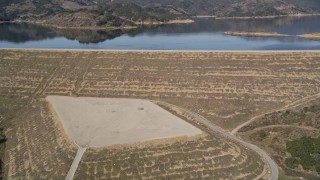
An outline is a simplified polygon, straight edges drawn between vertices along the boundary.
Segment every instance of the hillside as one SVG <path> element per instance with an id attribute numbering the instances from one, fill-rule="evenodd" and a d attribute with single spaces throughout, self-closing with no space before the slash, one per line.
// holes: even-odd
<path id="1" fill-rule="evenodd" d="M 72 1 L 54 0 L 50 1 L 46 0 L 15 0 L 10 2 L 6 1 L 0 1 L 0 4 L 2 8 L 0 12 L 0 21 L 7 21 L 28 22 L 47 25 L 62 28 L 68 27 L 69 28 L 116 28 L 131 28 L 141 24 L 159 24 L 171 22 L 173 20 L 184 20 L 189 18 L 189 16 L 185 14 L 168 7 L 142 7 L 133 3 L 127 3 L 123 4 L 115 3 L 109 4 L 105 2 L 100 2 L 95 3 L 88 1 Z"/>
<path id="2" fill-rule="evenodd" d="M 319 11 L 320 7 L 320 1 L 318 0 L 283 0 L 284 2 L 293 4 L 302 8 L 309 9 L 317 11 Z"/>
<path id="3" fill-rule="evenodd" d="M 76 145 L 68 137 L 49 105 L 44 99 L 47 95 L 60 95 L 76 97 L 109 97 L 140 99 L 150 99 L 168 106 L 168 110 L 204 131 L 208 135 L 190 139 L 185 137 L 180 141 L 173 141 L 165 139 L 163 143 L 154 142 L 104 148 L 90 148 L 86 151 L 75 175 L 76 179 L 139 179 L 267 179 L 269 169 L 257 153 L 219 133 L 197 119 L 194 114 L 200 114 L 206 119 L 226 129 L 232 129 L 255 116 L 292 103 L 298 99 L 300 103 L 302 97 L 308 97 L 320 91 L 319 52 L 198 52 L 176 51 L 172 52 L 142 51 L 65 51 L 47 50 L 43 51 L 33 50 L 0 50 L 0 67 L 2 91 L 0 95 L 0 123 L 5 133 L 5 155 L 3 160 L 4 170 L 4 179 L 64 179 L 76 154 Z M 266 120 L 256 121 L 269 125 L 280 117 L 284 125 L 291 121 L 294 128 L 300 121 L 302 126 L 319 127 L 319 111 L 310 105 L 304 111 L 309 113 L 303 121 L 299 112 L 289 111 L 268 115 Z M 275 139 L 271 145 L 285 145 L 278 134 L 270 133 Z M 108 112 L 117 113 L 114 109 L 103 109 L 95 112 Z M 298 131 L 292 130 L 293 135 Z M 251 136 L 257 138 L 263 136 Z"/>
<path id="4" fill-rule="evenodd" d="M 11 0 L 13 1 L 0 0 L 0 21 L 20 21 L 51 25 L 62 27 L 99 27 L 103 28 L 108 27 L 130 27 L 142 24 L 157 24 L 166 23 L 172 20 L 190 19 L 191 16 L 199 16 L 236 17 L 261 16 L 270 16 L 300 14 L 310 14 L 320 12 L 320 2 L 316 0 L 307 0 L 303 1 L 295 0 L 97 0 L 99 1 L 91 0 Z"/>
<path id="5" fill-rule="evenodd" d="M 320 163 L 319 159 L 320 153 L 320 123 L 319 119 L 320 115 L 320 94 L 316 94 L 309 98 L 305 98 L 301 101 L 296 102 L 290 107 L 264 115 L 254 121 L 241 129 L 239 135 L 243 138 L 256 144 L 268 151 L 268 152 L 278 164 L 286 173 L 286 174 L 291 176 L 302 177 L 306 179 L 320 179 Z"/>
<path id="6" fill-rule="evenodd" d="M 318 0 L 306 0 L 301 2 L 297 0 L 174 0 L 176 1 L 168 0 L 116 0 L 113 2 L 133 2 L 138 4 L 142 6 L 150 6 L 159 5 L 172 6 L 178 9 L 180 9 L 192 15 L 199 15 L 222 16 L 262 16 L 285 15 L 307 13 L 314 13 L 320 10 Z M 314 6 L 316 4 L 319 6 Z"/>
<path id="7" fill-rule="evenodd" d="M 190 22 L 192 21 L 179 21 L 189 19 L 193 16 L 241 17 L 272 16 L 284 15 L 303 14 L 311 14 L 320 12 L 320 2 L 316 0 L 307 0 L 303 1 L 293 0 L 96 0 L 11 0 L 13 1 L 0 0 L 0 21 L 8 21 L 27 22 L 53 26 L 61 28 L 85 28 L 89 29 L 96 28 L 101 29 L 110 28 L 114 29 L 125 28 L 132 28 L 144 24 L 162 24 L 172 22 L 177 23 Z"/>

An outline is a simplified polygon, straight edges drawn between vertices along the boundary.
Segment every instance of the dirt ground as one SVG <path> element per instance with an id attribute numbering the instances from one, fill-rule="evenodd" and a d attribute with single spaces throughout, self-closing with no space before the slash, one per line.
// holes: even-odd
<path id="1" fill-rule="evenodd" d="M 63 125 L 53 113 L 44 98 L 51 95 L 82 97 L 149 99 L 173 104 L 199 114 L 221 127 L 230 130 L 258 115 L 285 107 L 289 104 L 306 97 L 311 97 L 320 92 L 320 51 L 238 52 L 205 52 L 177 51 L 173 52 L 155 51 L 100 51 L 0 50 L 0 123 L 7 137 L 4 161 L 4 179 L 64 179 L 76 154 L 76 148 L 63 130 Z M 176 179 L 220 179 L 253 179 L 259 177 L 266 165 L 256 153 L 223 137 L 210 134 L 201 139 L 187 138 L 182 141 L 145 145 L 146 143 L 115 148 L 88 148 L 75 175 L 75 179 L 109 179 L 113 178 L 128 179 L 157 179 L 161 178 Z"/>
<path id="2" fill-rule="evenodd" d="M 47 99 L 53 106 L 63 124 L 64 128 L 71 138 L 80 146 L 100 147 L 117 144 L 132 143 L 150 140 L 181 136 L 191 136 L 201 134 L 202 131 L 188 123 L 151 102 L 146 100 L 136 99 L 110 98 L 71 97 L 61 96 L 48 96 Z"/>

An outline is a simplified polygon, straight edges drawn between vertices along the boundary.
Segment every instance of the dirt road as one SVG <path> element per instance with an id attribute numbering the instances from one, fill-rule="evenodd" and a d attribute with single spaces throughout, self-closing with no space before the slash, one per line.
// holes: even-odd
<path id="1" fill-rule="evenodd" d="M 249 131 L 252 132 L 256 132 L 262 130 L 273 128 L 293 128 L 302 129 L 310 131 L 320 131 L 320 129 L 315 128 L 307 126 L 303 126 L 291 125 L 286 125 L 280 124 L 278 125 L 269 125 L 256 128 L 252 130 Z"/>
<path id="2" fill-rule="evenodd" d="M 285 107 L 278 109 L 274 109 L 268 112 L 254 117 L 244 123 L 239 125 L 230 132 L 233 134 L 235 134 L 242 128 L 259 119 L 263 117 L 268 114 L 272 113 L 276 111 L 283 111 L 292 108 L 297 107 L 305 103 L 313 100 L 320 97 L 320 93 L 318 93 L 311 96 L 306 97 L 298 100 L 286 105 Z"/>

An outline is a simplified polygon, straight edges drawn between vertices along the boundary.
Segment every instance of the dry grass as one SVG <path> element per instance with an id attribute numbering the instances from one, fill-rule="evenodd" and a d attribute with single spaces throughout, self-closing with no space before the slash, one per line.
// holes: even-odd
<path id="1" fill-rule="evenodd" d="M 89 149 L 84 156 L 76 175 L 75 178 L 81 178 L 86 179 L 91 178 L 106 179 L 114 178 L 145 179 L 150 178 L 152 179 L 161 177 L 174 179 L 181 178 L 204 178 L 217 177 L 229 179 L 242 178 L 251 179 L 258 176 L 263 170 L 264 165 L 262 161 L 256 161 L 257 155 L 240 147 L 233 143 L 229 143 L 210 135 L 199 139 L 179 142 L 171 144 L 164 144 L 141 147 L 126 147 L 119 149 L 107 149 L 101 150 Z"/>
<path id="2" fill-rule="evenodd" d="M 283 52 L 273 53 L 267 52 L 263 53 L 229 52 L 116 52 L 101 52 L 35 51 L 1 50 L 1 65 L 0 70 L 1 76 L 0 95 L 7 96 L 51 95 L 53 94 L 60 95 L 89 96 L 102 97 L 122 97 L 160 99 L 190 109 L 197 112 L 225 128 L 231 128 L 245 121 L 252 116 L 286 104 L 303 97 L 318 93 L 320 89 L 320 70 L 319 52 Z"/>
<path id="3" fill-rule="evenodd" d="M 299 139 L 304 136 L 316 137 L 320 137 L 320 99 L 317 98 L 293 108 L 281 111 L 277 111 L 266 115 L 260 119 L 244 127 L 241 131 L 239 135 L 248 140 L 263 147 L 269 152 L 278 163 L 285 171 L 288 175 L 302 177 L 309 179 L 318 179 L 320 176 L 313 170 L 291 169 L 286 166 L 284 162 L 287 157 L 291 157 L 287 151 L 286 143 L 293 140 Z"/>
<path id="4" fill-rule="evenodd" d="M 0 124 L 5 127 L 8 140 L 6 144 L 5 169 L 6 177 L 41 177 L 46 178 L 55 176 L 62 178 L 66 174 L 75 154 L 75 149 L 61 130 L 61 125 L 56 124 L 52 115 L 41 116 L 41 112 L 48 115 L 48 107 L 40 100 L 47 95 L 58 95 L 137 98 L 160 100 L 184 107 L 200 114 L 219 125 L 230 129 L 256 115 L 285 105 L 306 96 L 319 93 L 320 89 L 320 52 L 174 52 L 130 52 L 108 51 L 102 52 L 76 51 L 0 50 Z M 169 144 L 161 144 L 154 146 L 128 148 L 124 147 L 119 150 L 101 149 L 90 149 L 86 153 L 76 174 L 78 178 L 93 176 L 97 177 L 126 176 L 134 178 L 141 177 L 156 177 L 160 176 L 173 177 L 202 177 L 211 176 L 229 178 L 241 177 L 251 179 L 262 172 L 264 164 L 257 160 L 256 154 L 232 142 L 214 135 L 209 135 L 200 141 L 191 140 Z M 133 161 L 139 164 L 126 165 L 127 160 Z M 177 164 L 169 164 L 167 159 L 171 159 Z M 159 153 L 167 152 L 159 157 Z M 198 168 L 191 165 L 195 164 Z"/>
<path id="5" fill-rule="evenodd" d="M 14 125 L 5 132 L 8 139 L 6 143 L 5 160 L 4 159 L 5 177 L 8 179 L 14 179 L 22 177 L 26 179 L 45 178 L 64 178 L 66 175 L 75 155 L 76 147 L 67 140 L 64 130 L 56 127 L 58 127 L 52 114 L 50 113 L 49 108 L 46 102 L 35 102 L 22 113 L 17 116 L 13 119 Z"/>

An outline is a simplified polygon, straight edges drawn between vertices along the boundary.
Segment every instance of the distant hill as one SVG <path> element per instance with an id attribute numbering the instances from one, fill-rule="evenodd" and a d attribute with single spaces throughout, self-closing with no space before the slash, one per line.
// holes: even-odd
<path id="1" fill-rule="evenodd" d="M 132 2 L 138 4 L 142 6 L 160 6 L 158 5 L 171 6 L 183 10 L 188 13 L 192 15 L 199 15 L 222 16 L 260 16 L 283 15 L 295 14 L 308 13 L 314 13 L 320 10 L 319 4 L 320 2 L 319 0 L 114 0 L 113 3 L 118 2 L 125 3 Z"/>
<path id="2" fill-rule="evenodd" d="M 170 7 L 142 7 L 134 3 L 109 3 L 112 1 L 107 1 L 97 0 L 99 1 L 81 0 L 66 1 L 64 0 L 14 0 L 10 1 L 4 0 L 0 0 L 0 21 L 9 21 L 28 22 L 49 25 L 59 27 L 67 27 L 98 28 L 124 28 L 133 27 L 144 23 L 147 24 L 153 24 L 166 23 L 172 20 L 183 20 L 191 18 L 187 14 L 177 11 Z"/>
<path id="3" fill-rule="evenodd" d="M 133 27 L 142 24 L 155 24 L 166 23 L 172 20 L 182 20 L 189 19 L 194 16 L 199 16 L 236 17 L 276 16 L 281 15 L 304 14 L 320 13 L 320 0 L 9 0 L 0 0 L 0 21 L 12 21 L 29 22 L 60 27 L 91 27 L 100 28 L 111 27 L 116 28 Z"/>
<path id="4" fill-rule="evenodd" d="M 297 6 L 302 8 L 311 9 L 317 11 L 319 11 L 320 9 L 320 0 L 283 0 L 284 2 L 293 4 Z"/>

